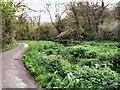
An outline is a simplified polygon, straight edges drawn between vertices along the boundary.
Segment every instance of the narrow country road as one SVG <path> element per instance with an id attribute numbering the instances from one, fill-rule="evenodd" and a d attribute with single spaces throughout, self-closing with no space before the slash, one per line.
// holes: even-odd
<path id="1" fill-rule="evenodd" d="M 2 88 L 37 88 L 37 87 L 34 80 L 28 72 L 24 66 L 22 59 L 22 55 L 26 49 L 27 48 L 26 45 L 28 44 L 19 44 L 19 45 L 12 49 L 4 52 L 2 53 L 0 53 L 0 56 L 2 56 L 2 61 L 0 58 L 0 62 L 2 62 Z"/>

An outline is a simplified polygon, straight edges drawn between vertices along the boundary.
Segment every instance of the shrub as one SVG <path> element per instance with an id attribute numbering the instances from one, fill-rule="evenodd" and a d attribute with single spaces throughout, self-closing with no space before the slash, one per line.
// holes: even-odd
<path id="1" fill-rule="evenodd" d="M 104 68 L 98 69 L 86 67 L 81 67 L 76 71 L 76 75 L 78 80 L 78 87 L 83 88 L 94 88 L 103 89 L 108 88 L 110 89 L 119 87 L 120 81 L 119 83 L 120 78 L 118 74 L 110 69 L 108 68 Z"/>
<path id="2" fill-rule="evenodd" d="M 79 59 L 79 65 L 82 66 L 87 66 L 92 67 L 96 65 L 94 64 L 99 64 L 101 62 L 97 59 L 93 58 L 88 59 L 86 58 L 84 59 Z"/>
<path id="3" fill-rule="evenodd" d="M 114 55 L 114 56 L 110 58 L 110 63 L 112 63 L 113 64 L 111 68 L 112 69 L 120 73 L 120 52 L 118 52 L 118 53 Z"/>
<path id="4" fill-rule="evenodd" d="M 56 71 L 57 71 L 57 73 L 64 77 L 65 73 L 64 74 L 63 64 L 61 62 L 62 58 L 58 56 L 59 57 L 55 57 L 53 58 L 48 60 L 46 67 L 47 71 L 53 73 Z"/>
<path id="5" fill-rule="evenodd" d="M 46 52 L 47 55 L 53 54 L 54 50 L 53 52 L 53 49 L 47 49 Z"/>
<path id="6" fill-rule="evenodd" d="M 48 73 L 46 74 L 40 74 L 36 79 L 36 80 L 40 86 L 41 84 L 43 88 L 47 87 L 48 83 L 52 80 L 52 78 L 56 76 L 55 74 Z"/>
<path id="7" fill-rule="evenodd" d="M 40 25 L 41 26 L 37 28 L 35 33 L 36 33 L 37 36 L 39 33 L 39 36 L 35 38 L 36 40 L 40 39 L 38 40 L 49 40 L 57 36 L 58 33 L 56 29 L 55 31 L 55 29 L 51 23 L 44 23 Z"/>
<path id="8" fill-rule="evenodd" d="M 37 75 L 39 75 L 40 69 L 38 62 L 38 60 L 42 57 L 37 54 L 40 53 L 36 50 L 29 52 L 25 54 L 24 53 L 23 59 L 24 57 L 25 66 L 29 69 L 32 74 L 36 76 Z M 28 49 L 28 51 L 29 51 L 29 50 Z"/>
<path id="9" fill-rule="evenodd" d="M 75 58 L 79 57 L 80 58 L 84 58 L 85 56 L 85 52 L 88 50 L 81 48 L 76 48 L 74 49 L 75 48 L 69 50 L 70 55 L 71 54 L 74 55 Z"/>
<path id="10" fill-rule="evenodd" d="M 106 40 L 117 41 L 119 40 L 118 33 L 119 28 L 118 30 L 119 26 L 118 28 L 118 22 L 116 21 L 109 23 L 103 23 L 102 27 L 101 25 L 102 30 L 96 35 L 98 39 L 102 40 Z M 98 38 L 98 36 L 99 36 L 99 37 Z"/>
<path id="11" fill-rule="evenodd" d="M 105 53 L 101 53 L 101 55 L 100 53 L 98 57 L 100 61 L 106 61 L 110 59 L 110 57 Z"/>
<path id="12" fill-rule="evenodd" d="M 93 51 L 89 51 L 85 53 L 85 57 L 88 58 L 96 58 L 97 57 L 97 53 Z"/>
<path id="13" fill-rule="evenodd" d="M 68 48 L 64 50 L 62 55 L 63 55 L 64 58 L 70 61 L 73 60 L 74 61 L 78 61 L 79 58 L 85 58 L 85 52 L 88 50 L 81 48 Z"/>

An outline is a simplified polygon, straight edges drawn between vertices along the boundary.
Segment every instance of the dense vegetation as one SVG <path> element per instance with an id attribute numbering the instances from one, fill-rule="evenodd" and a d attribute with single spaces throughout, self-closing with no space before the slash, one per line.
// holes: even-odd
<path id="1" fill-rule="evenodd" d="M 118 23 L 119 19 L 118 10 L 120 2 L 116 3 L 112 5 L 106 4 L 105 3 L 103 0 L 100 0 L 100 2 L 96 2 L 94 3 L 82 1 L 78 2 L 70 2 L 65 4 L 55 3 L 55 16 L 51 14 L 51 10 L 50 9 L 52 4 L 50 2 L 46 3 L 45 4 L 46 9 L 43 9 L 43 12 L 38 12 L 40 13 L 40 15 L 31 17 L 29 15 L 27 12 L 31 11 L 32 12 L 37 12 L 37 11 L 30 8 L 23 2 L 26 0 L 21 0 L 17 2 L 16 3 L 11 1 L 12 2 L 7 2 L 1 1 L 0 4 L 1 11 L 0 12 L 0 18 L 2 17 L 0 25 L 2 26 L 2 31 L 1 38 L 3 40 L 0 40 L 4 48 L 6 43 L 7 44 L 12 43 L 15 39 L 18 40 L 48 40 L 63 39 L 67 38 L 71 39 L 84 40 L 104 40 L 117 41 L 119 40 L 118 35 Z M 51 22 L 42 22 L 41 19 L 41 14 L 45 12 L 49 13 L 48 14 L 48 18 L 49 16 L 51 20 Z M 56 11 L 63 9 L 64 7 L 64 9 L 63 12 L 59 12 L 59 13 Z M 64 12 L 65 16 L 63 17 L 62 15 Z M 55 18 L 55 21 L 53 21 L 53 18 Z M 63 8 L 60 8 L 60 6 L 63 7 Z"/>
<path id="2" fill-rule="evenodd" d="M 54 42 L 48 41 L 38 41 L 40 42 L 34 41 L 29 41 L 31 42 L 26 42 L 30 44 L 30 46 L 24 55 L 24 59 L 25 65 L 35 78 L 35 79 L 38 83 L 38 85 L 43 87 L 46 88 L 95 88 L 104 89 L 106 88 L 111 89 L 115 89 L 120 87 L 120 64 L 119 66 L 120 61 L 119 44 L 116 42 L 97 43 L 95 42 L 84 42 L 75 46 L 70 46 L 66 47 L 60 44 Z"/>

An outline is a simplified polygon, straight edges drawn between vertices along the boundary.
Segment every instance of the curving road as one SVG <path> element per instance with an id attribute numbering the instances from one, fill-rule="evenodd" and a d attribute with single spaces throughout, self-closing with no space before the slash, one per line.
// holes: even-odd
<path id="1" fill-rule="evenodd" d="M 34 80 L 28 72 L 24 66 L 23 62 L 22 61 L 22 55 L 28 46 L 27 44 L 20 44 L 18 45 L 14 48 L 10 50 L 0 53 L 0 56 L 2 56 L 2 61 L 0 58 L 0 62 L 2 62 L 2 88 L 37 88 L 36 84 Z M 1 80 L 1 79 L 0 77 L 0 82 Z M 0 76 L 1 77 L 1 74 Z"/>

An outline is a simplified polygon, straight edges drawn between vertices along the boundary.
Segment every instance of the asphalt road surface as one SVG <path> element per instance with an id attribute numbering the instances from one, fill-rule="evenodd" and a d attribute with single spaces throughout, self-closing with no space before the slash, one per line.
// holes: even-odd
<path id="1" fill-rule="evenodd" d="M 18 45 L 14 48 L 10 50 L 0 53 L 0 56 L 2 56 L 2 59 L 0 59 L 0 63 L 2 63 L 2 77 L 0 74 L 0 81 L 2 81 L 2 85 L 0 83 L 0 85 L 3 88 L 37 88 L 36 84 L 34 80 L 30 74 L 29 73 L 24 66 L 22 59 L 22 55 L 28 46 L 27 44 L 20 44 Z"/>

